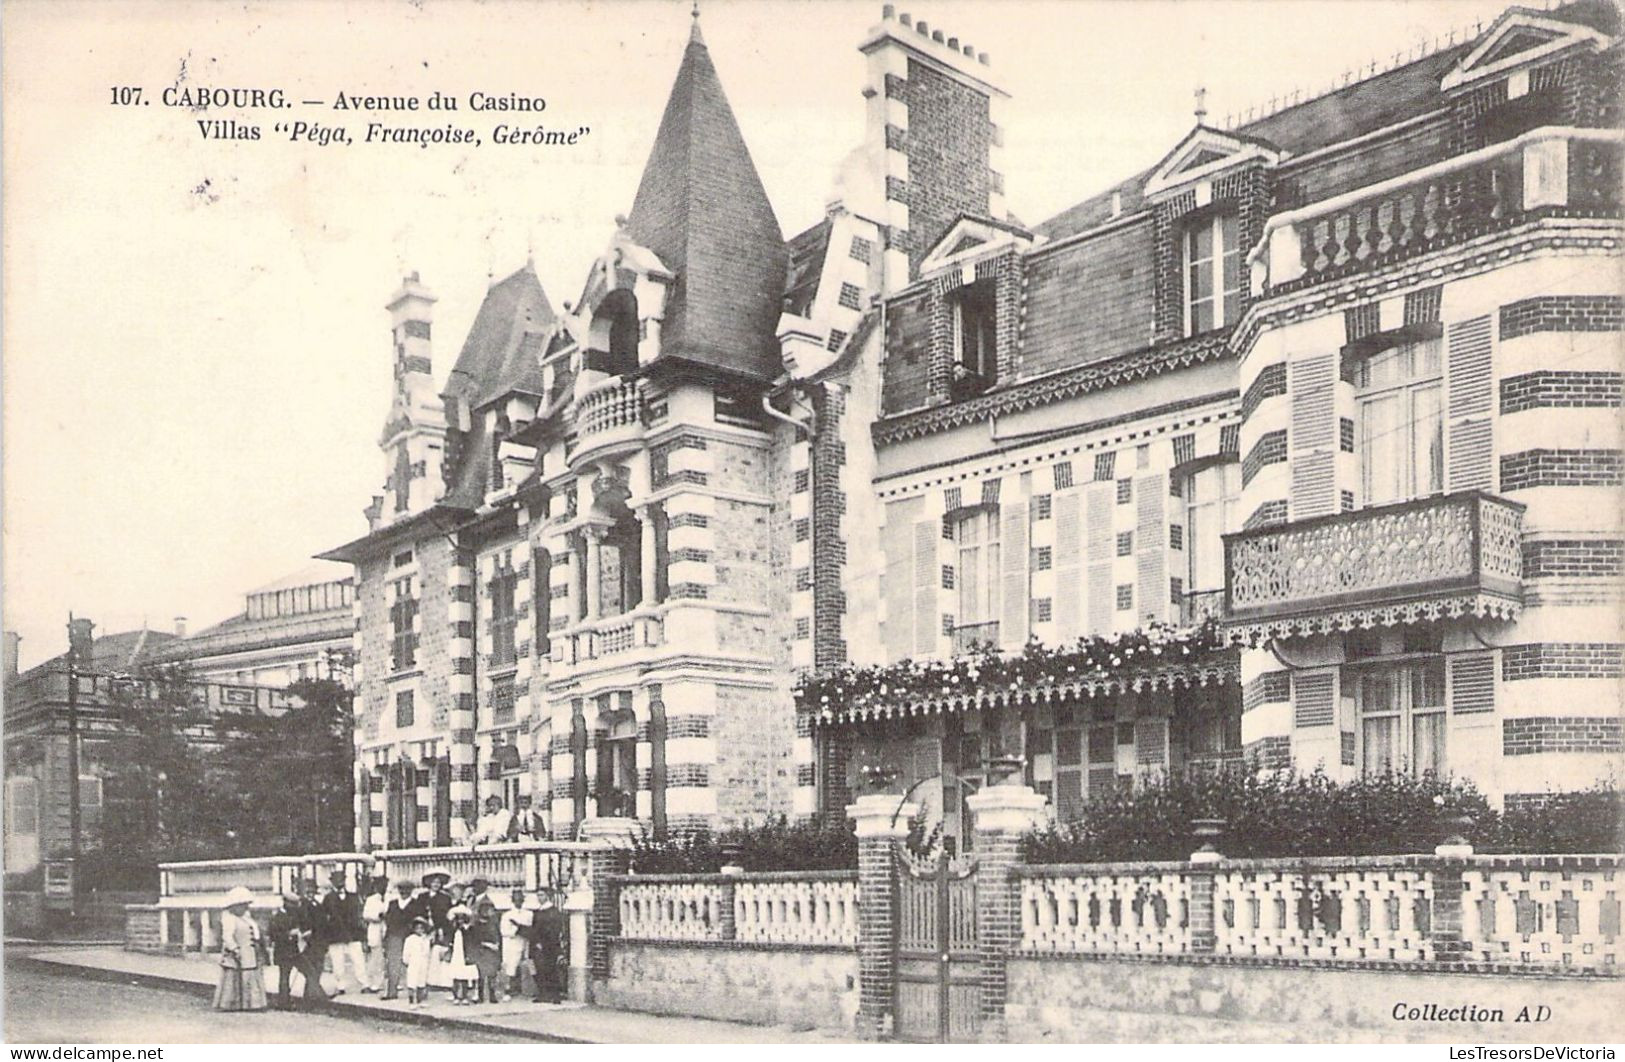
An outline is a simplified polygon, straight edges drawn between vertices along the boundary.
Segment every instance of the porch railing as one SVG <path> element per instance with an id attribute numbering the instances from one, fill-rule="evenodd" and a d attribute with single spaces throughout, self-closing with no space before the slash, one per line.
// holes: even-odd
<path id="1" fill-rule="evenodd" d="M 492 889 L 503 892 L 517 888 L 530 892 L 543 889 L 559 892 L 581 887 L 590 882 L 590 854 L 597 846 L 589 842 L 543 841 L 522 841 L 470 848 L 453 846 L 378 851 L 374 853 L 375 873 L 393 879 L 421 880 L 422 876 L 434 870 L 442 870 L 463 882 L 479 876 L 488 879 Z"/>
<path id="2" fill-rule="evenodd" d="M 727 941 L 807 947 L 857 947 L 858 938 L 858 886 L 855 872 L 786 873 L 631 876 L 619 879 L 620 936 L 624 939 L 647 941 Z"/>

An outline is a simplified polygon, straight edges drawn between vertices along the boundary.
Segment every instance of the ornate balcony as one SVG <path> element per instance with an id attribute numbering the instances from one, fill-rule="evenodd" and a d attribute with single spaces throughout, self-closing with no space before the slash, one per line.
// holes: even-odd
<path id="1" fill-rule="evenodd" d="M 960 625 L 952 629 L 952 651 L 954 655 L 966 655 L 977 651 L 981 648 L 990 645 L 997 648 L 999 641 L 999 622 L 995 621 Z"/>
<path id="2" fill-rule="evenodd" d="M 1182 626 L 1197 626 L 1210 619 L 1222 619 L 1224 614 L 1225 591 L 1220 589 L 1207 591 L 1187 591 L 1182 594 L 1180 601 L 1180 622 Z"/>
<path id="3" fill-rule="evenodd" d="M 1619 216 L 1622 136 L 1617 130 L 1547 127 L 1375 184 L 1273 216 L 1267 223 L 1264 238 L 1251 255 L 1255 296 L 1289 290 L 1445 246 L 1546 213 L 1575 217 L 1615 217 Z"/>
<path id="4" fill-rule="evenodd" d="M 1460 616 L 1515 618 L 1521 605 L 1521 520 L 1525 506 L 1474 490 L 1226 535 L 1226 625 L 1233 639 L 1252 643 L 1271 638 L 1318 634 Z"/>
<path id="5" fill-rule="evenodd" d="M 576 444 L 569 458 L 573 465 L 594 458 L 612 457 L 637 449 L 642 443 L 645 419 L 645 407 L 642 380 L 615 377 L 604 381 L 581 396 L 574 406 L 574 421 Z"/>

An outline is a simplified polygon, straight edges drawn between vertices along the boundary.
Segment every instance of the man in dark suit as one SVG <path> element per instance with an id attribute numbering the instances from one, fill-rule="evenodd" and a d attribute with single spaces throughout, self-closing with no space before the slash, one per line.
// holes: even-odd
<path id="1" fill-rule="evenodd" d="M 529 941 L 536 986 L 536 1002 L 559 1002 L 564 996 L 564 963 L 567 957 L 567 919 L 550 893 L 541 890 L 537 895 L 540 905 L 529 926 Z"/>
<path id="2" fill-rule="evenodd" d="M 321 1002 L 328 998 L 321 986 L 320 979 L 325 966 L 327 946 L 324 912 L 317 898 L 317 886 L 315 880 L 305 880 L 300 887 L 301 895 L 298 906 L 298 915 L 304 939 L 304 949 L 300 952 L 297 966 L 305 981 L 303 995 L 306 1002 Z"/>
<path id="3" fill-rule="evenodd" d="M 408 879 L 395 882 L 396 892 L 387 899 L 383 915 L 384 931 L 383 945 L 385 958 L 385 989 L 382 999 L 398 999 L 398 989 L 404 981 L 403 949 L 406 939 L 412 935 L 414 919 L 431 917 L 425 897 Z"/>
<path id="4" fill-rule="evenodd" d="M 330 877 L 331 889 L 322 900 L 328 956 L 332 961 L 335 978 L 340 985 L 336 994 L 342 994 L 349 983 L 359 989 L 365 982 L 363 943 L 365 936 L 361 897 L 347 888 L 346 876 L 342 870 L 335 870 Z"/>
<path id="5" fill-rule="evenodd" d="M 291 975 L 296 968 L 305 977 L 302 957 L 309 937 L 309 931 L 301 897 L 295 890 L 283 895 L 283 906 L 271 915 L 268 932 L 272 961 L 279 969 L 279 985 L 276 1004 L 279 1009 L 291 1009 Z M 310 998 L 308 977 L 306 977 L 306 999 Z"/>
<path id="6" fill-rule="evenodd" d="M 473 912 L 468 936 L 472 943 L 472 954 L 467 957 L 479 969 L 480 979 L 478 998 L 480 1002 L 501 1002 L 500 983 L 501 979 L 500 936 L 499 914 L 489 893 L 489 882 L 483 878 L 475 878 L 471 883 L 471 894 L 465 901 Z"/>

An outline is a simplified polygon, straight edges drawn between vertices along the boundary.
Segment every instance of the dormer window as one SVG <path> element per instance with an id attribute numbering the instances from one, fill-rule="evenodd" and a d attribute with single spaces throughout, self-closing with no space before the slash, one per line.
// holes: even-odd
<path id="1" fill-rule="evenodd" d="M 1184 260 L 1186 283 L 1185 335 L 1195 335 L 1234 324 L 1240 315 L 1241 293 L 1241 259 L 1239 243 L 1239 222 L 1236 214 L 1218 214 L 1195 222 L 1185 231 Z"/>
<path id="2" fill-rule="evenodd" d="M 988 390 L 997 380 L 996 317 L 996 291 L 993 279 L 989 278 L 961 287 L 953 296 L 954 334 L 955 344 L 952 387 L 953 397 L 962 398 Z"/>

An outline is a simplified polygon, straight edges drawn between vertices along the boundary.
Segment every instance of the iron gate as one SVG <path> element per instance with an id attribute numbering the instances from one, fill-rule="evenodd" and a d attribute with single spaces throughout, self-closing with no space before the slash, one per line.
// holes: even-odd
<path id="1" fill-rule="evenodd" d="M 980 956 L 977 943 L 975 861 L 968 858 L 951 859 L 939 851 L 935 857 L 915 857 L 901 844 L 895 849 L 898 890 L 894 1007 L 894 1035 L 901 1040 L 936 1042 L 975 1041 L 979 1032 L 981 1003 Z"/>

